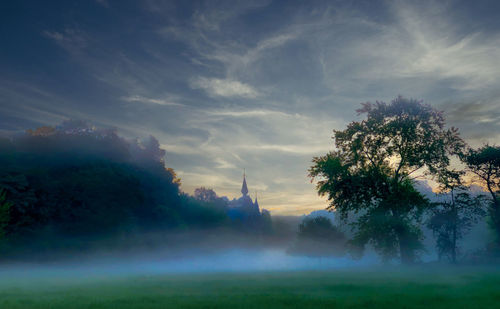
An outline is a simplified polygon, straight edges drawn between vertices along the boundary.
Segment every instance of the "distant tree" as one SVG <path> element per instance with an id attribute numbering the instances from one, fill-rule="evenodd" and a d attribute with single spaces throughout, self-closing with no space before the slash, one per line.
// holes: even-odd
<path id="1" fill-rule="evenodd" d="M 432 230 L 436 241 L 436 247 L 438 252 L 439 260 L 441 260 L 443 256 L 447 256 L 452 263 L 456 263 L 459 249 L 458 243 L 479 219 L 486 215 L 483 208 L 484 200 L 482 195 L 472 197 L 467 191 L 467 187 L 463 186 L 461 178 L 464 172 L 458 171 L 446 171 L 440 175 L 439 179 L 441 184 L 441 192 L 442 201 L 433 203 L 433 207 L 430 210 L 431 216 L 427 222 L 427 226 Z"/>
<path id="2" fill-rule="evenodd" d="M 500 146 L 485 145 L 477 149 L 469 149 L 467 153 L 462 156 L 463 160 L 467 165 L 469 171 L 477 177 L 475 177 L 479 184 L 486 188 L 490 194 L 492 201 L 489 208 L 490 225 L 495 232 L 497 245 L 500 249 Z"/>
<path id="3" fill-rule="evenodd" d="M 371 243 L 384 258 L 388 259 L 398 255 L 403 263 L 414 262 L 416 251 L 423 249 L 421 242 L 422 236 L 419 224 L 423 210 L 429 205 L 427 199 L 414 188 L 414 177 L 433 177 L 449 165 L 449 156 L 459 151 L 464 145 L 455 128 L 445 129 L 445 122 L 442 112 L 436 110 L 429 105 L 412 99 L 406 99 L 400 96 L 388 104 L 384 102 L 365 103 L 357 110 L 358 114 L 367 114 L 367 119 L 351 122 L 344 131 L 335 130 L 333 136 L 337 150 L 320 157 L 315 157 L 308 174 L 313 180 L 318 179 L 317 188 L 319 195 L 327 195 L 330 202 L 329 208 L 340 214 L 342 220 L 346 220 L 350 213 L 356 213 L 360 216 L 353 224 L 355 235 L 351 243 L 361 251 L 367 243 Z"/>
<path id="4" fill-rule="evenodd" d="M 32 136 L 48 136 L 53 135 L 56 133 L 56 129 L 52 127 L 48 126 L 43 126 L 33 130 L 29 129 L 25 132 L 28 134 Z"/>
<path id="5" fill-rule="evenodd" d="M 6 140 L 0 140 L 0 189 L 4 189 L 11 204 L 9 214 L 10 219 L 5 229 L 11 236 L 8 241 L 18 240 L 18 244 L 26 243 L 21 239 L 29 239 L 34 244 L 37 237 L 42 237 L 42 230 L 53 235 L 48 237 L 71 237 L 109 235 L 128 231 L 179 227 L 185 217 L 179 195 L 179 182 L 173 170 L 165 167 L 158 141 L 151 136 L 145 145 L 119 137 L 116 130 L 96 128 L 82 121 L 67 121 L 56 127 L 43 127 L 23 135 L 18 135 Z"/>
<path id="6" fill-rule="evenodd" d="M 345 252 L 346 237 L 338 228 L 331 223 L 330 219 L 322 216 L 312 218 L 307 217 L 300 223 L 296 240 L 292 247 L 288 250 L 291 254 L 302 254 L 310 256 L 322 256 L 343 255 Z"/>
<path id="7" fill-rule="evenodd" d="M 190 210 L 194 222 L 195 220 L 199 226 L 212 226 L 221 224 L 228 219 L 226 212 L 227 204 L 226 200 L 218 196 L 212 188 L 200 187 L 195 189 L 193 197 L 187 196 L 186 194 L 187 201 L 192 200 L 192 202 L 185 205 L 195 205 L 195 208 L 191 207 L 185 208 Z"/>
<path id="8" fill-rule="evenodd" d="M 269 234 L 273 232 L 273 224 L 271 214 L 268 210 L 264 209 L 263 208 L 261 212 L 261 216 L 262 228 L 263 232 Z"/>
<path id="9" fill-rule="evenodd" d="M 166 152 L 165 150 L 161 148 L 161 146 L 159 142 L 154 136 L 150 135 L 149 140 L 145 143 L 144 144 L 145 149 L 152 159 L 159 162 L 164 162 L 164 159 Z"/>
<path id="10" fill-rule="evenodd" d="M 133 144 L 133 149 L 131 149 L 132 154 L 135 159 L 143 164 L 156 166 L 164 164 L 164 159 L 166 152 L 161 146 L 158 140 L 154 136 L 150 135 L 148 139 L 141 140 L 136 139 Z"/>
<path id="11" fill-rule="evenodd" d="M 320 216 L 313 218 L 306 217 L 299 226 L 298 235 L 299 237 L 315 239 L 320 239 L 327 240 L 331 238 L 338 239 L 344 239 L 343 233 L 337 229 L 327 217 Z"/>
<path id="12" fill-rule="evenodd" d="M 0 236 L 5 233 L 9 236 L 7 242 L 8 254 L 29 256 L 31 252 L 70 250 L 80 251 L 90 247 L 115 245 L 114 240 L 127 239 L 130 235 L 161 230 L 231 227 L 227 212 L 227 200 L 219 197 L 210 189 L 197 190 L 198 199 L 179 191 L 180 180 L 172 169 L 165 166 L 164 156 L 165 152 L 156 138 L 130 140 L 119 136 L 117 130 L 97 128 L 84 121 L 71 120 L 54 127 L 44 127 L 6 138 L 0 137 L 0 200 Z"/>
<path id="13" fill-rule="evenodd" d="M 9 233 L 14 234 L 33 226 L 43 221 L 44 214 L 47 214 L 43 207 L 36 207 L 38 200 L 34 190 L 30 186 L 27 177 L 22 172 L 8 170 L 11 169 L 17 170 L 20 168 L 15 166 L 20 163 L 26 167 L 30 167 L 30 164 L 16 156 L 15 159 L 21 161 L 16 164 L 16 162 L 2 160 L 0 155 L 0 163 L 5 163 L 0 166 L 0 188 L 8 198 L 11 205 L 9 208 L 9 220 L 4 228 Z"/>
<path id="14" fill-rule="evenodd" d="M 217 198 L 213 200 L 204 201 L 184 193 L 181 196 L 182 205 L 181 210 L 181 214 L 186 223 L 187 227 L 203 228 L 221 226 L 227 223 L 228 218 L 225 210 L 226 204 L 222 198 L 215 197 Z"/>
<path id="15" fill-rule="evenodd" d="M 178 187 L 182 186 L 181 185 L 181 180 L 177 175 L 173 168 L 171 168 L 167 167 L 166 170 L 171 176 L 172 178 L 172 183 L 173 183 Z"/>
<path id="16" fill-rule="evenodd" d="M 460 192 L 454 192 L 456 189 L 449 193 L 451 200 L 435 203 L 431 211 L 432 215 L 427 224 L 432 231 L 436 239 L 436 245 L 440 259 L 444 256 L 448 257 L 452 263 L 456 263 L 459 249 L 458 243 L 471 228 L 485 213 L 482 207 L 483 200 L 479 197 L 471 197 L 469 193 L 464 191 Z"/>
<path id="17" fill-rule="evenodd" d="M 194 194 L 195 199 L 205 202 L 212 202 L 216 201 L 218 197 L 213 189 L 202 187 L 195 189 Z"/>

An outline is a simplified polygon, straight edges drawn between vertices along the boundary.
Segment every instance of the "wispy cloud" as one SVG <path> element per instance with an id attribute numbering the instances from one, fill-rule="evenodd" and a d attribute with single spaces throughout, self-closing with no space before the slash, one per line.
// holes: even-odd
<path id="1" fill-rule="evenodd" d="M 406 4 L 399 4 L 394 7 L 400 28 L 405 30 L 399 36 L 390 38 L 393 48 L 397 39 L 401 40 L 403 35 L 408 35 L 412 44 L 408 46 L 412 50 L 401 50 L 402 54 L 406 52 L 407 57 L 398 57 L 402 61 L 399 65 L 399 70 L 402 76 L 431 76 L 439 78 L 458 78 L 453 87 L 464 90 L 477 90 L 484 89 L 498 83 L 500 76 L 500 66 L 496 65 L 500 56 L 500 35 L 496 34 L 487 36 L 480 31 L 476 30 L 464 33 L 456 24 L 459 20 L 454 20 L 445 14 L 452 4 L 447 5 L 439 5 L 435 3 L 429 6 L 419 7 Z M 442 14 L 430 14 L 438 9 Z"/>
<path id="2" fill-rule="evenodd" d="M 202 150 L 198 149 L 200 148 L 198 147 L 177 143 L 178 144 L 171 143 L 173 144 L 161 144 L 161 148 L 167 151 L 167 153 L 184 154 L 182 155 L 189 154 L 195 154 L 199 155 L 202 154 Z"/>
<path id="3" fill-rule="evenodd" d="M 322 144 L 317 143 L 315 144 L 307 144 L 295 145 L 291 144 L 287 145 L 281 144 L 262 144 L 242 145 L 241 148 L 246 151 L 251 151 L 255 152 L 268 151 L 276 153 L 277 152 L 283 152 L 292 154 L 303 155 L 310 155 L 312 156 L 319 153 L 325 153 L 332 148 L 327 144 Z"/>
<path id="4" fill-rule="evenodd" d="M 206 112 L 209 115 L 217 116 L 232 117 L 271 117 L 277 116 L 280 117 L 293 117 L 297 118 L 301 116 L 297 114 L 291 114 L 280 111 L 268 110 L 264 109 L 248 110 L 230 110 L 226 109 L 224 110 L 210 110 Z"/>
<path id="5" fill-rule="evenodd" d="M 226 71 L 227 76 L 233 76 L 245 75 L 245 71 L 251 69 L 251 65 L 264 57 L 266 53 L 271 52 L 275 49 L 280 47 L 293 40 L 298 38 L 303 31 L 295 29 L 287 29 L 280 33 L 265 37 L 257 42 L 255 46 L 235 46 L 231 44 L 226 45 L 222 44 L 215 45 L 213 49 L 210 52 L 202 54 L 203 58 L 206 58 L 210 60 L 215 60 L 223 64 Z"/>
<path id="6" fill-rule="evenodd" d="M 233 164 L 221 158 L 217 158 L 214 160 L 217 165 L 216 164 L 215 168 L 222 169 L 235 169 L 237 168 L 236 165 Z"/>
<path id="7" fill-rule="evenodd" d="M 225 79 L 209 78 L 201 77 L 196 79 L 191 82 L 191 86 L 194 88 L 199 88 L 205 90 L 210 96 L 219 97 L 227 97 L 229 98 L 234 97 L 251 98 L 255 98 L 259 96 L 258 91 L 251 86 L 243 83 L 236 80 Z"/>
<path id="8" fill-rule="evenodd" d="M 343 64 L 353 66 L 346 74 L 357 79 L 378 82 L 394 82 L 397 78 L 418 80 L 420 84 L 430 81 L 447 81 L 453 89 L 464 91 L 484 90 L 496 84 L 500 75 L 500 66 L 495 64 L 500 56 L 500 33 L 485 33 L 483 29 L 465 29 L 460 26 L 460 21 L 453 12 L 454 2 L 413 2 L 399 1 L 388 3 L 387 9 L 393 19 L 390 23 L 383 21 L 359 23 L 353 26 L 355 31 L 345 29 L 352 35 L 341 48 L 335 48 L 343 57 Z M 337 75 L 332 69 L 341 68 L 334 63 L 338 59 L 326 56 L 326 66 L 331 78 Z M 341 27 L 350 25 L 357 20 L 348 18 L 340 22 Z M 367 32 L 369 36 L 358 35 L 359 29 Z M 338 44 L 334 38 L 330 44 Z M 323 47 L 330 48 L 326 42 Z"/>
<path id="9" fill-rule="evenodd" d="M 171 101 L 167 99 L 160 99 L 148 98 L 136 95 L 132 96 L 122 98 L 123 101 L 129 102 L 133 102 L 149 104 L 154 104 L 168 106 L 185 106 L 182 104 L 176 103 Z"/>
<path id="10" fill-rule="evenodd" d="M 217 193 L 221 193 L 229 188 L 237 188 L 242 184 L 239 180 L 228 177 L 224 175 L 212 172 L 213 170 L 201 168 L 197 171 L 189 172 L 191 171 L 178 170 L 176 171 L 178 175 L 181 179 L 183 183 L 183 188 L 187 191 L 194 191 L 194 188 L 201 186 L 209 187 L 214 188 L 219 188 L 223 190 Z"/>
<path id="11" fill-rule="evenodd" d="M 62 32 L 45 30 L 42 33 L 44 36 L 52 40 L 60 46 L 69 52 L 75 53 L 79 52 L 87 47 L 89 43 L 89 36 L 84 32 L 78 29 L 70 28 L 65 28 Z"/>

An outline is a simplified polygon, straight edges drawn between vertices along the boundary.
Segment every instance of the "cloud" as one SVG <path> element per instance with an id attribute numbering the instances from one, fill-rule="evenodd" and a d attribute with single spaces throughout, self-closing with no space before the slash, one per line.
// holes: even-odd
<path id="1" fill-rule="evenodd" d="M 301 117 L 297 114 L 291 114 L 280 111 L 276 111 L 263 109 L 253 110 L 229 110 L 227 109 L 225 110 L 206 111 L 208 115 L 218 116 L 231 117 L 237 117 L 235 118 L 244 117 L 277 117 Z"/>
<path id="2" fill-rule="evenodd" d="M 345 1 L 304 3 L 240 1 L 216 2 L 185 2 L 148 0 L 138 3 L 125 3 L 122 10 L 99 10 L 106 15 L 93 13 L 97 5 L 83 6 L 77 15 L 49 5 L 40 8 L 39 21 L 27 15 L 25 20 L 5 20 L 27 38 L 32 34 L 25 29 L 37 29 L 35 35 L 41 35 L 47 40 L 32 40 L 33 51 L 38 56 L 26 61 L 31 50 L 2 54 L 6 69 L 0 84 L 0 109 L 2 127 L 19 129 L 41 124 L 56 124 L 60 118 L 73 117 L 88 119 L 95 123 L 114 126 L 128 136 L 156 136 L 167 151 L 167 165 L 184 174 L 183 187 L 209 186 L 221 193 L 237 198 L 241 184 L 241 170 L 246 167 L 250 187 L 267 187 L 262 193 L 262 205 L 276 212 L 296 213 L 322 208 L 327 204 L 317 197 L 306 175 L 313 156 L 324 154 L 333 148 L 332 129 L 343 129 L 346 123 L 356 119 L 355 110 L 360 102 L 379 100 L 389 101 L 399 94 L 423 100 L 445 111 L 448 124 L 458 127 L 468 143 L 500 143 L 497 82 L 500 78 L 499 54 L 500 46 L 500 24 L 495 16 L 484 16 L 484 10 L 465 2 L 440 2 L 378 1 L 361 3 Z M 15 79 L 52 95 L 46 95 L 4 82 Z M 56 9 L 62 10 L 62 20 L 52 20 Z M 39 25 L 63 25 L 59 28 L 39 29 Z M 61 57 L 58 48 L 67 51 L 68 57 Z M 22 22 L 33 23 L 30 27 L 19 27 Z M 8 46 L 17 46 L 13 35 Z M 44 61 L 52 56 L 59 57 L 56 61 Z M 96 29 L 94 24 L 103 24 L 107 27 Z"/>
<path id="3" fill-rule="evenodd" d="M 161 144 L 161 148 L 167 151 L 167 153 L 186 154 L 202 154 L 200 149 L 198 147 L 186 145 L 178 143 L 179 144 Z"/>
<path id="4" fill-rule="evenodd" d="M 71 53 L 77 53 L 83 50 L 88 47 L 89 43 L 89 36 L 84 32 L 78 29 L 69 28 L 65 28 L 64 30 L 59 32 L 46 30 L 41 33 L 47 38 L 51 39 L 61 47 Z"/>
<path id="5" fill-rule="evenodd" d="M 123 101 L 130 102 L 135 102 L 149 104 L 154 104 L 168 106 L 185 106 L 182 104 L 176 103 L 169 100 L 148 98 L 136 95 L 132 96 L 122 98 Z"/>
<path id="6" fill-rule="evenodd" d="M 213 188 L 219 188 L 223 190 L 227 190 L 227 188 L 237 188 L 242 185 L 239 179 L 234 179 L 221 174 L 215 173 L 209 169 L 199 168 L 198 171 L 189 172 L 182 170 L 177 170 L 176 172 L 181 179 L 183 184 L 183 188 L 187 191 L 194 191 L 194 188 L 203 186 Z"/>
<path id="7" fill-rule="evenodd" d="M 444 110 L 449 124 L 459 128 L 462 135 L 467 141 L 472 146 L 476 147 L 484 143 L 496 143 L 500 142 L 500 117 L 500 101 L 497 91 L 492 93 L 482 94 L 478 96 L 470 98 L 459 98 L 452 100 L 447 100 L 438 107 Z"/>
<path id="8" fill-rule="evenodd" d="M 225 97 L 230 98 L 234 97 L 249 98 L 255 98 L 259 96 L 259 93 L 252 86 L 243 83 L 236 80 L 224 79 L 211 78 L 199 77 L 191 82 L 191 88 L 199 88 L 205 90 L 210 96 L 217 97 Z"/>
<path id="9" fill-rule="evenodd" d="M 341 22 L 341 27 L 353 24 L 354 30 L 345 29 L 352 35 L 342 48 L 335 48 L 342 56 L 343 64 L 353 66 L 347 73 L 355 78 L 367 81 L 372 80 L 377 83 L 398 83 L 397 79 L 414 80 L 425 87 L 421 93 L 436 85 L 436 83 L 428 85 L 424 81 L 448 82 L 448 87 L 461 91 L 479 91 L 495 85 L 500 77 L 500 66 L 495 64 L 500 56 L 500 33 L 487 33 L 482 29 L 461 27 L 460 15 L 454 10 L 453 2 L 413 2 L 399 1 L 390 3 L 387 8 L 393 21 L 370 21 L 354 25 L 355 19 L 349 18 Z M 327 56 L 327 69 L 342 68 L 332 62 L 337 60 Z M 370 35 L 364 35 L 359 31 L 363 31 Z"/>
<path id="10" fill-rule="evenodd" d="M 238 1 L 224 3 L 224 10 L 212 3 L 206 3 L 197 8 L 188 21 L 172 23 L 166 27 L 162 27 L 158 32 L 163 38 L 178 40 L 190 47 L 190 61 L 194 64 L 205 67 L 210 70 L 221 68 L 225 75 L 225 79 L 215 79 L 195 80 L 195 84 L 227 83 L 238 82 L 244 74 L 245 70 L 251 69 L 251 65 L 269 52 L 282 46 L 298 37 L 301 32 L 301 27 L 294 27 L 290 29 L 282 27 L 275 32 L 264 32 L 259 35 L 252 31 L 248 34 L 248 40 L 242 39 L 241 36 L 246 36 L 248 32 L 243 32 L 243 29 L 231 31 L 233 23 L 238 23 L 240 18 L 249 12 L 267 7 L 272 1 Z M 253 97 L 258 93 L 253 89 L 249 91 L 243 89 L 244 96 Z M 198 88 L 213 88 L 218 87 L 213 85 L 207 85 Z M 235 83 L 231 88 L 238 87 Z M 227 92 L 221 89 L 221 93 Z"/>
<path id="11" fill-rule="evenodd" d="M 226 71 L 226 76 L 232 76 L 245 75 L 245 70 L 251 69 L 251 65 L 261 59 L 267 53 L 282 46 L 291 41 L 298 38 L 303 31 L 295 28 L 284 30 L 280 33 L 265 37 L 258 41 L 255 46 L 234 46 L 234 44 L 217 44 L 209 53 L 202 53 L 202 57 L 211 60 L 215 60 L 223 64 Z"/>
<path id="12" fill-rule="evenodd" d="M 408 35 L 411 41 L 411 50 L 407 50 L 408 57 L 398 57 L 403 61 L 399 65 L 399 73 L 403 76 L 432 76 L 440 78 L 456 78 L 455 88 L 463 90 L 480 90 L 496 84 L 500 75 L 500 66 L 496 65 L 500 56 L 500 34 L 486 35 L 482 31 L 474 30 L 470 32 L 463 32 L 457 25 L 458 20 L 453 19 L 446 14 L 451 5 L 443 7 L 434 2 L 432 6 L 417 7 L 405 4 L 396 5 L 395 10 L 399 25 L 405 31 L 400 34 Z M 438 10 L 441 14 L 430 14 Z"/>
<path id="13" fill-rule="evenodd" d="M 259 152 L 265 151 L 278 152 L 282 152 L 294 154 L 307 155 L 313 155 L 318 153 L 327 152 L 330 148 L 328 144 L 319 143 L 321 144 L 315 143 L 317 144 L 304 144 L 298 145 L 290 144 L 292 145 L 276 144 L 261 144 L 243 145 L 240 147 L 246 151 Z"/>
<path id="14" fill-rule="evenodd" d="M 221 158 L 217 158 L 214 160 L 217 165 L 215 168 L 222 169 L 236 169 L 237 167 L 233 164 Z"/>
<path id="15" fill-rule="evenodd" d="M 274 214 L 285 215 L 300 215 L 307 214 L 314 210 L 325 209 L 328 204 L 326 198 L 320 197 L 316 194 L 311 184 L 307 184 L 310 186 L 293 191 L 285 192 L 272 192 L 268 193 L 259 191 L 259 202 L 262 207 L 269 210 Z"/>

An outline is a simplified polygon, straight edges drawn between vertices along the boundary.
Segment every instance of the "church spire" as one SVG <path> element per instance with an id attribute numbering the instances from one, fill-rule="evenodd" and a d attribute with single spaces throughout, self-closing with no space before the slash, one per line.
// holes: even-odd
<path id="1" fill-rule="evenodd" d="M 260 214 L 260 207 L 258 202 L 257 191 L 256 192 L 255 200 L 254 204 L 254 208 L 256 211 L 257 212 Z"/>
<path id="2" fill-rule="evenodd" d="M 243 181 L 241 192 L 244 195 L 242 196 L 246 196 L 248 194 L 248 190 L 247 186 L 246 181 L 245 169 L 244 168 Z"/>

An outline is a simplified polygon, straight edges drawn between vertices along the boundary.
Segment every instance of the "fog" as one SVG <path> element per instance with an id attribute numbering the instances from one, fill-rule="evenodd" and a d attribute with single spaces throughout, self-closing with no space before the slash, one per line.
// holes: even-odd
<path id="1" fill-rule="evenodd" d="M 288 255 L 283 249 L 275 248 L 248 249 L 242 248 L 229 248 L 209 253 L 194 249 L 175 252 L 165 249 L 146 253 L 124 254 L 97 254 L 91 257 L 73 259 L 65 261 L 38 263 L 27 262 L 21 263 L 5 263 L 0 266 L 0 287 L 31 287 L 39 290 L 44 284 L 57 285 L 70 285 L 91 283 L 96 281 L 142 277 L 204 274 L 259 273 L 298 271 L 318 271 L 363 269 L 380 263 L 374 255 L 367 255 L 359 260 L 354 260 L 348 257 L 313 257 Z"/>
<path id="2" fill-rule="evenodd" d="M 305 216 L 279 217 L 260 210 L 258 205 L 242 191 L 243 197 L 232 201 L 219 196 L 211 189 L 199 188 L 203 194 L 190 196 L 180 190 L 180 181 L 173 170 L 164 164 L 164 153 L 155 137 L 143 141 L 122 139 L 114 130 L 96 129 L 84 123 L 69 121 L 57 127 L 42 127 L 15 138 L 0 140 L 0 144 L 5 150 L 0 156 L 0 189 L 4 190 L 6 202 L 10 205 L 8 216 L 4 216 L 6 236 L 0 250 L 0 277 L 7 280 L 62 279 L 106 278 L 120 276 L 208 273 L 235 273 L 293 271 L 317 271 L 341 269 L 359 269 L 382 264 L 381 257 L 368 245 L 361 259 L 353 259 L 348 252 L 348 241 L 355 234 L 350 225 L 360 214 L 350 214 L 348 222 L 341 222 L 336 213 L 319 210 L 308 214 L 310 218 L 324 217 L 331 221 L 331 225 L 310 225 L 310 234 L 297 232 Z M 459 255 L 469 261 L 469 254 L 484 248 L 490 241 L 486 221 L 482 220 L 471 228 L 459 244 Z M 429 263 L 437 260 L 436 239 L 423 221 L 420 225 L 424 238 L 418 262 Z M 430 187 L 420 183 L 418 187 L 429 199 L 436 198 Z M 395 255 L 390 263 L 399 263 Z"/>

